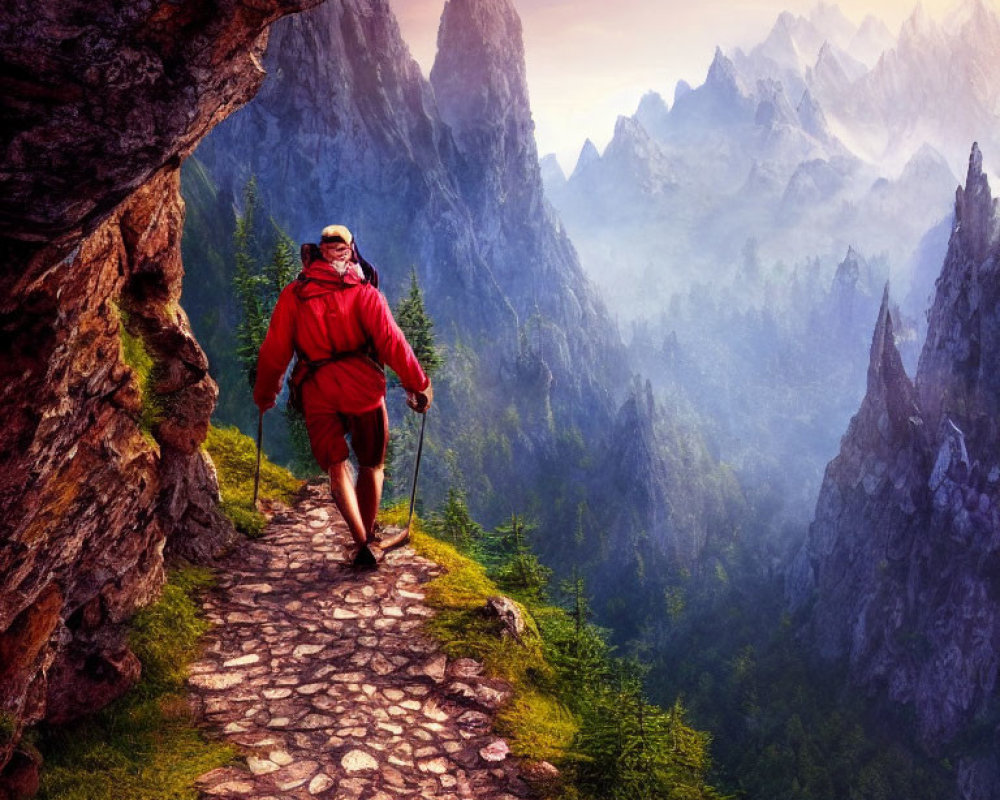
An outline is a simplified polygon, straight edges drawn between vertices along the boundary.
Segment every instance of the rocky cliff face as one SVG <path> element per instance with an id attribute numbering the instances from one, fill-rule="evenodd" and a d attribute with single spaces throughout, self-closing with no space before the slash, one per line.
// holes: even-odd
<path id="1" fill-rule="evenodd" d="M 230 531 L 216 512 L 214 471 L 200 451 L 217 392 L 180 306 L 182 204 L 179 193 L 179 163 L 213 124 L 251 96 L 263 76 L 257 62 L 268 23 L 308 2 L 123 4 L 67 1 L 5 7 L 0 17 L 0 51 L 5 99 L 0 166 L 0 415 L 0 643 L 1 797 L 32 789 L 34 764 L 17 746 L 23 727 L 43 719 L 61 722 L 105 703 L 132 684 L 140 668 L 127 646 L 125 624 L 135 610 L 155 598 L 163 581 L 164 547 L 194 557 L 219 548 Z"/>
<path id="2" fill-rule="evenodd" d="M 647 428 L 631 426 L 634 414 L 615 424 L 617 406 L 626 396 L 629 363 L 616 326 L 584 276 L 570 242 L 544 200 L 525 81 L 520 25 L 508 0 L 451 0 L 445 8 L 439 35 L 439 55 L 428 83 L 409 55 L 386 1 L 331 3 L 275 25 L 264 62 L 271 76 L 253 103 L 218 127 L 195 154 L 222 192 L 236 198 L 252 173 L 270 211 L 297 241 L 313 241 L 323 225 L 336 221 L 349 224 L 366 256 L 378 265 L 389 300 L 399 297 L 414 267 L 440 340 L 448 346 L 448 364 L 437 382 L 436 420 L 427 430 L 439 448 L 428 451 L 420 489 L 429 508 L 442 497 L 450 481 L 465 479 L 471 507 L 485 524 L 495 524 L 512 510 L 530 510 L 547 533 L 538 544 L 550 562 L 564 564 L 581 506 L 601 509 L 600 525 L 588 517 L 587 528 L 630 556 L 634 516 L 656 522 L 640 545 L 664 560 L 697 558 L 705 543 L 698 524 L 676 525 L 662 505 L 690 464 L 661 454 L 683 437 L 678 431 L 646 441 Z M 605 559 L 589 544 L 578 557 L 612 585 Z M 630 447 L 654 450 L 653 462 L 622 453 L 621 473 L 609 476 L 608 461 Z M 648 488 L 633 507 L 617 488 L 617 483 Z M 691 481 L 698 509 L 715 501 L 698 481 Z M 642 474 L 652 462 L 676 471 L 664 487 L 662 473 Z M 446 469 L 439 466 L 446 447 L 453 461 Z M 635 570 L 635 560 L 623 559 L 622 570 Z M 608 444 L 611 429 L 619 432 L 618 440 Z"/>
<path id="3" fill-rule="evenodd" d="M 1000 467 L 998 460 L 997 406 L 1000 396 L 992 367 L 1000 356 L 997 266 L 996 213 L 978 147 L 973 147 L 965 188 L 958 189 L 951 239 L 929 318 L 929 333 L 912 383 L 901 366 L 885 298 L 873 341 L 867 394 L 843 441 L 839 456 L 828 467 L 809 538 L 789 582 L 791 598 L 798 604 L 816 598 L 809 624 L 812 638 L 826 657 L 847 660 L 853 680 L 877 695 L 913 708 L 921 742 L 932 755 L 957 750 L 962 798 L 997 798 L 996 678 L 1000 663 L 1000 602 L 996 592 L 1000 555 Z"/>
<path id="4" fill-rule="evenodd" d="M 244 182 L 254 173 L 268 208 L 297 241 L 314 240 L 322 226 L 336 219 L 349 224 L 366 256 L 383 272 L 383 285 L 391 299 L 406 285 L 409 270 L 415 267 L 432 316 L 456 325 L 464 338 L 509 378 L 523 360 L 525 343 L 558 375 L 556 405 L 568 412 L 584 392 L 610 414 L 611 401 L 602 372 L 621 377 L 620 342 L 602 307 L 594 300 L 571 246 L 544 203 L 527 93 L 519 20 L 508 2 L 449 2 L 442 22 L 439 58 L 428 84 L 409 54 L 387 2 L 348 2 L 328 4 L 275 26 L 264 62 L 271 76 L 252 105 L 220 126 L 196 153 L 220 188 L 238 198 Z M 568 338 L 559 331 L 585 329 L 582 335 Z"/>
<path id="5" fill-rule="evenodd" d="M 386 1 L 343 0 L 285 20 L 274 27 L 264 61 L 269 77 L 253 104 L 218 127 L 195 154 L 223 194 L 239 203 L 245 182 L 255 174 L 264 205 L 296 241 L 315 241 L 321 228 L 335 220 L 349 224 L 364 255 L 380 268 L 384 287 L 405 287 L 410 267 L 416 267 L 434 313 L 459 320 L 465 328 L 482 330 L 484 317 L 494 325 L 489 337 L 510 346 L 516 342 L 516 315 L 498 287 L 471 230 L 469 215 L 453 178 L 450 162 L 456 158 L 454 140 L 439 118 L 432 91 L 408 51 Z"/>
<path id="6" fill-rule="evenodd" d="M 617 387 L 626 375 L 621 341 L 603 304 L 598 302 L 568 238 L 545 199 L 528 96 L 520 21 L 510 0 L 448 0 L 439 28 L 438 53 L 430 78 L 441 115 L 455 137 L 460 163 L 457 175 L 486 258 L 500 286 L 517 311 L 522 324 L 534 318 L 544 322 L 533 326 L 532 345 L 557 377 L 553 393 L 556 409 L 579 424 L 582 409 L 601 417 L 611 412 Z"/>

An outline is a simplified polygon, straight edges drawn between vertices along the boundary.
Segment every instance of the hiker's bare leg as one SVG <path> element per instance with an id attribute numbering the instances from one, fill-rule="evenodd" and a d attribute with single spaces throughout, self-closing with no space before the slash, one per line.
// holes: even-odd
<path id="1" fill-rule="evenodd" d="M 362 545 L 366 544 L 367 532 L 359 507 L 358 498 L 353 482 L 349 461 L 345 460 L 331 466 L 329 471 L 331 491 L 334 502 L 347 524 L 355 543 Z"/>
<path id="2" fill-rule="evenodd" d="M 384 480 L 384 465 L 373 467 L 359 467 L 356 495 L 362 521 L 367 535 L 371 535 L 374 530 L 374 525 L 378 510 L 382 493 Z"/>

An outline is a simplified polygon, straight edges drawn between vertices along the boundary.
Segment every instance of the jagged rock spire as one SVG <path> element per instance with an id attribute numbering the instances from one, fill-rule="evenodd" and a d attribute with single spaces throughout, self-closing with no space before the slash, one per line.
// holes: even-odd
<path id="1" fill-rule="evenodd" d="M 889 286 L 888 281 L 884 288 L 882 300 L 872 341 L 867 379 L 867 391 L 869 396 L 876 395 L 887 416 L 888 427 L 883 430 L 881 420 L 879 422 L 880 433 L 890 433 L 897 440 L 906 435 L 912 425 L 918 424 L 919 414 L 915 389 L 903 366 L 901 357 L 895 343 L 893 322 L 889 301 Z"/>
<path id="2" fill-rule="evenodd" d="M 596 147 L 590 138 L 587 138 L 582 147 L 575 167 L 574 172 L 577 173 L 585 169 L 590 165 L 600 160 L 600 155 Z"/>
<path id="3" fill-rule="evenodd" d="M 735 94 L 741 94 L 740 87 L 735 66 L 732 60 L 725 56 L 721 48 L 717 47 L 704 84 L 724 88 Z"/>
<path id="4" fill-rule="evenodd" d="M 826 657 L 846 659 L 853 681 L 890 700 L 913 705 L 918 737 L 929 753 L 936 754 L 994 700 L 1000 623 L 989 598 L 996 578 L 983 567 L 996 553 L 1000 428 L 1000 380 L 994 367 L 1000 354 L 1000 291 L 995 240 L 996 211 L 982 167 L 982 155 L 973 145 L 966 186 L 958 190 L 954 228 L 929 319 L 929 331 L 914 386 L 904 372 L 894 341 L 888 291 L 884 293 L 872 341 L 866 397 L 843 439 L 839 455 L 828 466 L 807 544 L 799 554 L 787 582 L 788 596 L 797 608 L 815 598 L 809 622 L 815 644 Z M 902 636 L 921 638 L 922 652 L 899 647 Z M 996 771 L 995 757 L 982 762 Z"/>
<path id="5" fill-rule="evenodd" d="M 669 125 L 669 108 L 661 95 L 653 91 L 648 91 L 641 99 L 634 117 L 653 135 L 664 135 Z"/>
<path id="6" fill-rule="evenodd" d="M 976 264 L 981 263 L 995 238 L 996 226 L 995 220 L 997 201 L 992 198 L 988 180 L 982 165 L 982 154 L 977 143 L 973 143 L 965 186 L 957 189 L 956 194 L 954 231 L 957 235 L 956 245 L 964 248 L 966 256 Z"/>
<path id="7" fill-rule="evenodd" d="M 534 146 L 533 129 L 528 94 L 521 22 L 510 0 L 448 0 L 443 11 L 438 37 L 438 51 L 430 76 L 442 117 L 453 130 L 460 147 L 468 151 L 481 144 L 484 136 L 490 135 L 498 146 Z"/>
<path id="8" fill-rule="evenodd" d="M 1000 353 L 1000 342 L 993 333 L 998 312 L 995 301 L 998 291 L 996 284 L 997 201 L 992 197 L 978 144 L 973 143 L 966 183 L 956 191 L 955 216 L 946 259 L 936 285 L 935 299 L 928 315 L 928 334 L 920 357 L 916 380 L 922 407 L 932 428 L 936 430 L 944 414 L 953 415 L 965 428 L 976 416 L 991 415 L 1000 405 L 1000 399 L 991 392 L 982 392 L 983 386 L 996 384 L 994 360 Z"/>

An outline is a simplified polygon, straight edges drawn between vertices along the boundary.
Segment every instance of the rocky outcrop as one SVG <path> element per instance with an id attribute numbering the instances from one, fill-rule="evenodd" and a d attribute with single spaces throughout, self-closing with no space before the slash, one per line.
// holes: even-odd
<path id="1" fill-rule="evenodd" d="M 217 488 L 201 448 L 217 392 L 180 306 L 182 204 L 179 194 L 178 164 L 212 125 L 252 95 L 263 76 L 257 61 L 266 24 L 308 2 L 118 4 L 99 1 L 86 4 L 68 1 L 6 7 L 0 16 L 0 59 L 4 64 L 5 124 L 0 139 L 0 338 L 5 356 L 0 363 L 0 671 L 0 713 L 6 734 L 0 742 L 0 768 L 11 763 L 0 784 L 16 792 L 32 784 L 30 758 L 13 756 L 23 727 L 45 718 L 61 722 L 105 703 L 135 681 L 140 666 L 127 648 L 126 622 L 136 609 L 156 598 L 163 580 L 163 547 L 190 554 L 218 549 L 231 531 L 215 510 Z"/>
<path id="2" fill-rule="evenodd" d="M 1000 556 L 1000 471 L 997 414 L 1000 397 L 993 367 L 1000 356 L 996 236 L 997 218 L 978 147 L 973 146 L 966 186 L 958 190 L 952 236 L 929 319 L 929 330 L 914 383 L 906 375 L 892 338 L 892 327 L 885 297 L 873 341 L 867 394 L 843 441 L 840 454 L 828 467 L 808 540 L 788 583 L 793 603 L 815 602 L 809 620 L 810 635 L 826 658 L 847 660 L 853 680 L 877 696 L 912 707 L 921 744 L 934 756 L 946 752 L 958 758 L 961 798 L 979 800 L 996 798 L 998 719 L 994 712 L 1000 656 L 1000 606 L 996 590 Z M 974 724 L 982 734 L 956 743 Z"/>
<path id="3" fill-rule="evenodd" d="M 988 181 L 982 167 L 982 153 L 974 144 L 965 187 L 957 188 L 954 220 L 948 253 L 936 286 L 934 308 L 928 318 L 928 333 L 918 366 L 917 385 L 922 405 L 932 426 L 937 429 L 945 416 L 950 417 L 966 431 L 972 441 L 991 445 L 1000 439 L 1000 376 L 990 356 L 1000 352 L 1000 313 L 997 306 L 1000 290 L 997 279 L 997 201 L 992 198 Z"/>
<path id="4" fill-rule="evenodd" d="M 520 21 L 510 0 L 449 0 L 443 12 L 438 39 L 438 53 L 430 78 L 442 117 L 455 137 L 461 163 L 457 171 L 460 188 L 472 214 L 480 245 L 500 286 L 516 310 L 522 325 L 535 318 L 530 337 L 532 348 L 554 374 L 553 405 L 556 413 L 578 422 L 582 411 L 600 417 L 612 413 L 615 384 L 624 380 L 623 347 L 604 305 L 600 303 L 583 273 L 573 246 L 545 200 L 528 96 Z"/>

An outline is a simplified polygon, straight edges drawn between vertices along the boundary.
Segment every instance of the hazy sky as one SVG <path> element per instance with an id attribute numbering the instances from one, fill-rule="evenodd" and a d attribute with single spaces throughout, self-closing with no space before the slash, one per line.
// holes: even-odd
<path id="1" fill-rule="evenodd" d="M 601 150 L 611 137 L 617 115 L 632 115 L 643 93 L 653 88 L 671 104 L 676 83 L 681 78 L 696 86 L 703 82 L 717 44 L 725 51 L 761 42 L 782 10 L 805 15 L 818 4 L 812 0 L 610 0 L 513 0 L 523 22 L 529 87 L 540 155 L 555 151 L 565 171 L 571 171 L 584 140 L 590 137 Z M 427 75 L 433 63 L 438 23 L 446 0 L 390 0 L 411 51 Z M 848 18 L 859 24 L 869 12 L 882 19 L 894 35 L 916 5 L 915 0 L 844 0 L 838 4 Z M 956 0 L 924 0 L 923 6 L 934 18 L 943 19 Z"/>

